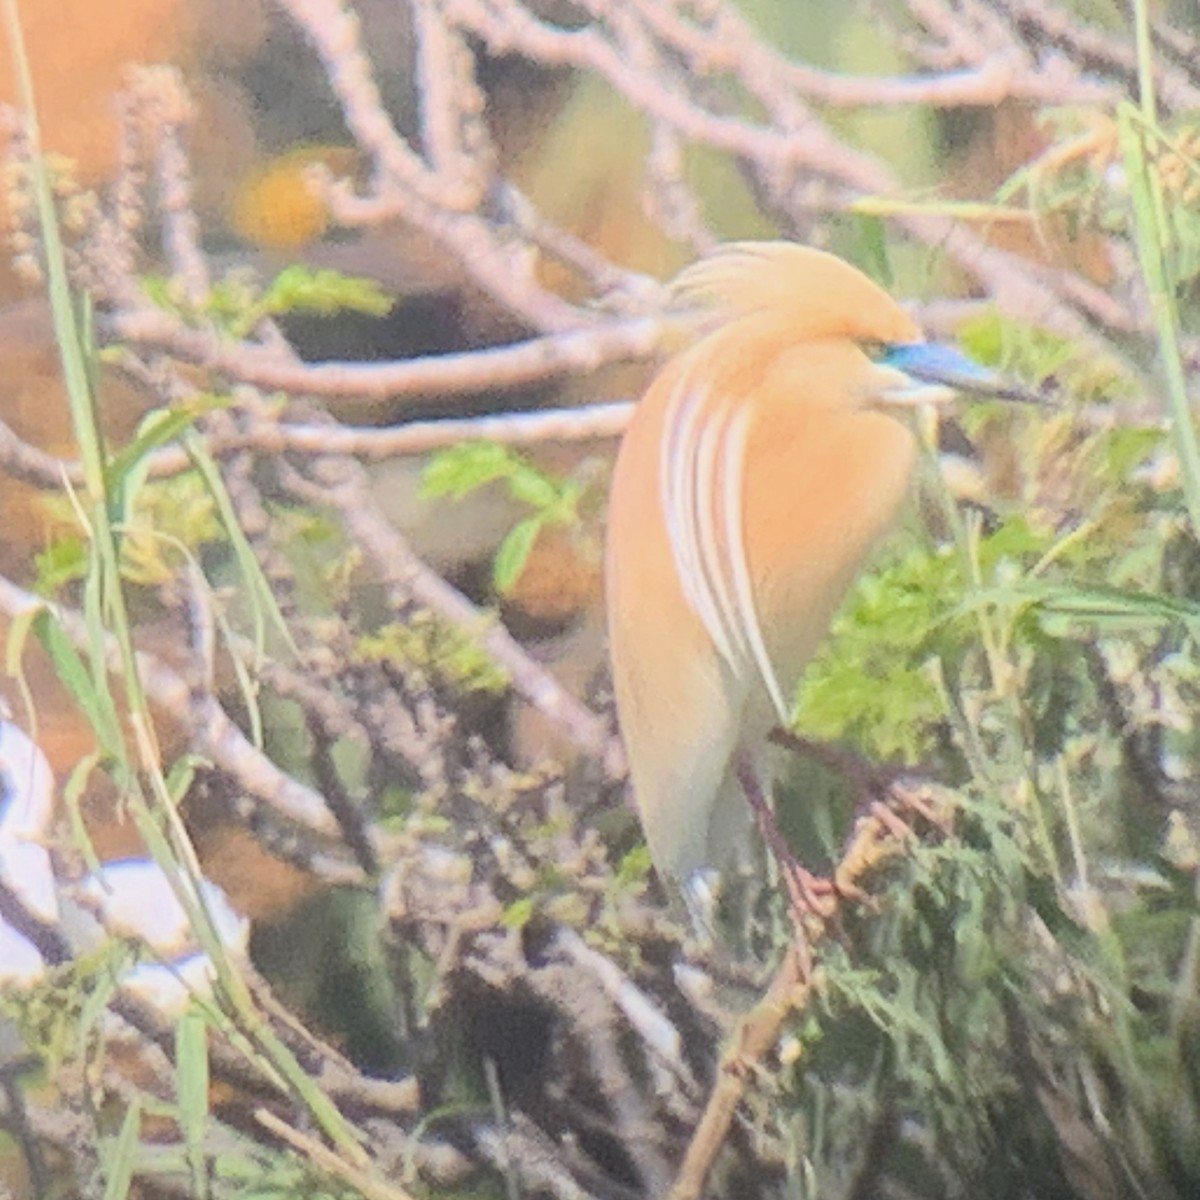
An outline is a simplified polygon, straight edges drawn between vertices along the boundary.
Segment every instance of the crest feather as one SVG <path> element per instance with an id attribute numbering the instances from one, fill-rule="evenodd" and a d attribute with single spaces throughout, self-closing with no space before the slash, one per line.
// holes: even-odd
<path id="1" fill-rule="evenodd" d="M 712 307 L 728 319 L 756 315 L 777 317 L 786 321 L 797 341 L 838 336 L 892 343 L 921 341 L 920 328 L 886 291 L 859 270 L 830 253 L 792 243 L 747 241 L 726 244 L 681 272 L 671 287 L 675 295 L 685 302 Z"/>

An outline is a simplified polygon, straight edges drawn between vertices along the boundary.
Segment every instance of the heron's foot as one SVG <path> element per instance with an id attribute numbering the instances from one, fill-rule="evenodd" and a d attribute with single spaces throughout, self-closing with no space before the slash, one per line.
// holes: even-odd
<path id="1" fill-rule="evenodd" d="M 779 863 L 788 893 L 789 902 L 797 916 L 803 918 L 811 915 L 825 921 L 833 915 L 840 897 L 835 880 L 813 874 L 799 864 L 795 858 L 789 854 L 788 861 Z"/>
<path id="2" fill-rule="evenodd" d="M 839 893 L 864 903 L 870 897 L 857 882 L 884 862 L 901 854 L 931 828 L 946 836 L 952 830 L 953 808 L 940 801 L 934 787 L 922 781 L 910 779 L 891 783 L 886 799 L 873 799 L 857 819 L 843 855 L 835 871 L 834 882 Z"/>

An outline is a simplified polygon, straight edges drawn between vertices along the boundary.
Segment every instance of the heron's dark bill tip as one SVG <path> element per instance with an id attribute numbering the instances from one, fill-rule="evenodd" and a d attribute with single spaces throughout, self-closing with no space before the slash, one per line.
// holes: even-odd
<path id="1" fill-rule="evenodd" d="M 956 392 L 988 399 L 1045 407 L 1054 403 L 1049 395 L 1029 388 L 991 369 L 978 364 L 953 347 L 933 342 L 917 342 L 889 346 L 880 360 L 882 364 L 902 372 L 918 384 L 946 387 Z"/>

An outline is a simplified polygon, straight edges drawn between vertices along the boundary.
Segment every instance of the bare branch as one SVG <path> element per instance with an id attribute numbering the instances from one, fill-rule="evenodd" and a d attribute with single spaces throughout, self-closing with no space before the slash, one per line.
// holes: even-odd
<path id="1" fill-rule="evenodd" d="M 254 343 L 233 344 L 214 333 L 193 329 L 160 309 L 142 308 L 114 313 L 106 324 L 111 337 L 140 347 L 167 351 L 180 360 L 205 367 L 228 378 L 266 390 L 319 397 L 376 400 L 469 394 L 483 391 L 508 390 L 550 379 L 589 375 L 607 364 L 648 359 L 659 351 L 667 325 L 656 319 L 610 320 L 587 329 L 535 338 L 514 345 L 384 363 L 300 363 Z"/>
<path id="2" fill-rule="evenodd" d="M 561 728 L 580 749 L 599 760 L 610 778 L 620 778 L 625 772 L 623 749 L 603 721 L 563 688 L 541 665 L 535 662 L 501 624 L 475 607 L 469 600 L 426 565 L 411 550 L 402 535 L 379 514 L 372 500 L 362 470 L 348 459 L 328 459 L 314 463 L 317 484 L 303 479 L 293 471 L 285 470 L 286 485 L 305 501 L 333 507 L 341 516 L 347 530 L 391 590 L 393 603 L 399 608 L 412 601 L 435 612 L 479 641 L 495 662 L 507 671 L 517 694 Z"/>

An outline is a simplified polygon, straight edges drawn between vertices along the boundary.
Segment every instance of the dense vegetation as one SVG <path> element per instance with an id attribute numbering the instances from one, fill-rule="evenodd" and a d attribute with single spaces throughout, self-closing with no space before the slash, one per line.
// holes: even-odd
<path id="1" fill-rule="evenodd" d="M 1200 48 L 1170 5 L 890 0 L 861 6 L 749 1 L 280 0 L 222 39 L 163 0 L 161 53 L 180 65 L 132 71 L 113 119 L 120 147 L 96 162 L 58 157 L 57 45 L 28 21 L 34 86 L 5 92 L 26 116 L 8 135 L 5 199 L 14 265 L 0 281 L 0 342 L 40 312 L 41 357 L 11 353 L 12 400 L 0 397 L 0 606 L 8 636 L 9 717 L 43 746 L 58 780 L 57 818 L 46 831 L 65 913 L 98 859 L 152 857 L 173 885 L 211 975 L 180 1016 L 145 1003 L 128 971 L 155 952 L 126 935 L 87 943 L 28 908 L 0 839 L 0 919 L 35 946 L 46 969 L 0 994 L 5 1182 L 36 1197 L 814 1197 L 1193 1197 L 1200 1189 L 1200 744 L 1196 732 L 1200 471 L 1190 380 L 1200 359 Z M 723 948 L 698 947 L 656 883 L 627 805 L 604 668 L 599 562 L 607 471 L 629 398 L 679 333 L 660 279 L 719 240 L 753 234 L 833 247 L 911 302 L 926 327 L 1040 392 L 1043 406 L 980 405 L 918 422 L 926 451 L 912 511 L 853 590 L 799 690 L 779 787 L 779 818 L 804 860 L 842 885 L 831 910 L 797 927 L 774 886 L 729 905 Z M 227 943 L 195 884 L 211 877 L 254 922 L 248 949 Z M 237 168 L 204 157 L 246 126 L 258 145 Z M 8 46 L 21 79 L 21 6 L 7 0 Z M 22 785 L 8 762 L 6 803 Z"/>

